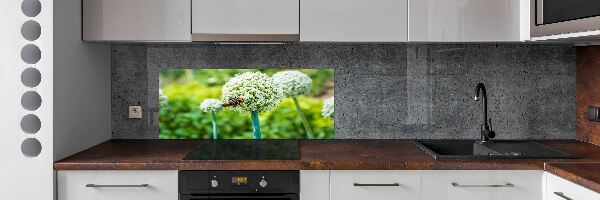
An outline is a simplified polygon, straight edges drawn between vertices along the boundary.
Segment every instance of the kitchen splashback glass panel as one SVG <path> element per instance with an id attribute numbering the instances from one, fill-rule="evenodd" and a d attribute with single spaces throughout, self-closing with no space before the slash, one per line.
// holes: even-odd
<path id="1" fill-rule="evenodd" d="M 159 126 L 161 139 L 330 139 L 334 138 L 334 69 L 328 69 L 164 69 L 159 72 Z"/>

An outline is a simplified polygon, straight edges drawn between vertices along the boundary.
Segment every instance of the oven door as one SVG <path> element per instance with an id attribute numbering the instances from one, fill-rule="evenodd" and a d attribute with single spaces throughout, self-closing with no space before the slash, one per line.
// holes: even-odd
<path id="1" fill-rule="evenodd" d="M 534 37 L 580 32 L 596 30 L 600 29 L 600 0 L 531 0 L 532 12 L 532 28 L 531 32 Z"/>
<path id="2" fill-rule="evenodd" d="M 255 195 L 249 194 L 247 195 L 233 195 L 229 196 L 225 195 L 214 196 L 210 196 L 188 195 L 180 195 L 180 199 L 178 200 L 206 200 L 210 199 L 225 200 L 300 200 L 297 194 L 272 195 Z"/>

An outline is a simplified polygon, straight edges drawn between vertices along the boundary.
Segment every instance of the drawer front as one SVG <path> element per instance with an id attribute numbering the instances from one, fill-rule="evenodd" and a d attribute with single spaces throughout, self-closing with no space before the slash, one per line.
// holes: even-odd
<path id="1" fill-rule="evenodd" d="M 331 200 L 366 200 L 364 199 L 380 200 L 419 199 L 420 187 L 420 171 L 379 171 L 371 170 L 367 171 L 355 170 L 351 171 L 339 170 L 331 171 L 330 183 L 331 193 Z"/>
<path id="2" fill-rule="evenodd" d="M 523 171 L 487 170 L 463 171 L 445 170 L 443 171 L 423 171 L 422 182 L 423 186 L 422 195 L 422 200 L 504 200 L 508 199 L 523 200 L 542 200 L 543 196 L 542 187 L 542 183 L 543 171 Z"/>
<path id="3" fill-rule="evenodd" d="M 157 170 L 129 171 L 114 171 L 96 170 L 92 171 L 82 170 L 57 171 L 57 188 L 59 200 L 130 200 L 134 199 L 153 200 L 178 200 L 178 180 L 177 171 Z M 144 188 L 143 184 L 147 184 Z"/>
<path id="4" fill-rule="evenodd" d="M 600 194 L 583 187 L 572 182 L 570 182 L 555 175 L 546 172 L 546 183 L 545 196 L 546 196 L 545 200 L 566 200 L 570 199 L 575 200 L 596 200 L 600 199 Z"/>

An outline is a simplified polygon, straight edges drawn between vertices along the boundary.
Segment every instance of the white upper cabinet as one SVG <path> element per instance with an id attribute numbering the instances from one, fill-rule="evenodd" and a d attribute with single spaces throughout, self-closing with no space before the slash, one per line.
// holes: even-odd
<path id="1" fill-rule="evenodd" d="M 195 41 L 299 41 L 299 20 L 300 4 L 299 0 L 192 0 L 192 39 Z"/>
<path id="2" fill-rule="evenodd" d="M 416 42 L 476 42 L 499 41 L 520 41 L 529 40 L 530 24 L 530 2 L 527 0 L 409 0 L 409 33 L 408 40 Z"/>
<path id="3" fill-rule="evenodd" d="M 191 41 L 191 34 L 190 25 L 191 15 L 190 0 L 83 0 L 83 40 L 88 41 L 140 41 L 157 42 L 180 41 Z"/>
<path id="4" fill-rule="evenodd" d="M 300 6 L 300 28 L 300 41 L 363 42 L 402 42 L 407 41 L 408 4 L 407 0 L 302 0 Z"/>
<path id="5" fill-rule="evenodd" d="M 505 42 L 530 40 L 531 18 L 530 1 L 523 0 L 342 0 L 151 0 L 83 0 L 83 39 L 87 41 L 150 41 L 233 41 L 240 42 L 267 41 L 344 42 Z"/>

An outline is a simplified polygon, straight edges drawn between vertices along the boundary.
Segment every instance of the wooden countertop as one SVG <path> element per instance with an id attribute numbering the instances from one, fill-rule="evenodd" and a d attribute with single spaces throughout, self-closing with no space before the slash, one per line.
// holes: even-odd
<path id="1" fill-rule="evenodd" d="M 545 170 L 562 178 L 580 185 L 596 192 L 600 193 L 600 162 L 590 163 L 579 163 L 570 162 L 566 163 L 546 163 Z"/>
<path id="2" fill-rule="evenodd" d="M 600 193 L 600 146 L 574 140 L 538 140 L 537 142 L 578 156 L 581 159 L 555 159 L 551 160 L 531 159 L 485 159 L 473 160 L 467 159 L 445 160 L 436 160 L 415 146 L 408 140 L 306 140 L 300 141 L 300 160 L 236 160 L 194 161 L 182 160 L 192 149 L 203 141 L 185 140 L 111 140 L 54 163 L 54 170 L 540 170 L 544 170 Z"/>
<path id="3" fill-rule="evenodd" d="M 581 157 L 581 159 L 560 160 L 520 159 L 485 159 L 475 160 L 467 159 L 445 160 L 435 160 L 407 140 L 300 140 L 300 160 L 226 160 L 196 161 L 182 160 L 183 157 L 202 141 L 186 140 L 111 140 L 54 163 L 54 170 L 376 170 L 380 169 L 387 170 L 399 169 L 410 170 L 543 170 L 546 162 L 600 162 L 600 146 L 590 144 L 575 140 L 542 140 L 537 142 Z"/>

